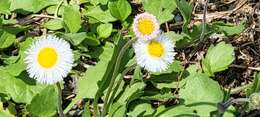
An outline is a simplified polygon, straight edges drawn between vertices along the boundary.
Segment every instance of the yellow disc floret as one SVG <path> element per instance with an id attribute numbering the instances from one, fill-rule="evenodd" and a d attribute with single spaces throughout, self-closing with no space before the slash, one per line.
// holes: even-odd
<path id="1" fill-rule="evenodd" d="M 145 18 L 143 19 L 139 19 L 138 22 L 138 27 L 137 25 L 139 32 L 140 32 L 144 35 L 150 35 L 154 30 L 154 25 L 151 19 Z"/>
<path id="2" fill-rule="evenodd" d="M 156 41 L 151 41 L 148 45 L 148 50 L 149 54 L 153 57 L 159 58 L 160 57 L 164 54 L 164 48 L 162 44 Z"/>
<path id="3" fill-rule="evenodd" d="M 39 64 L 43 67 L 46 68 L 50 68 L 54 66 L 56 64 L 58 57 L 56 50 L 53 48 L 45 47 L 47 48 L 42 48 L 39 53 L 38 55 L 38 59 L 37 59 Z"/>

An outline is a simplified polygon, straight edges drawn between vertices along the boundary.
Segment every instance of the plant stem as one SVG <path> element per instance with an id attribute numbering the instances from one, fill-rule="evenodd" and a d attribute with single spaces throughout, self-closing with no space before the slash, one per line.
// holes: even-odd
<path id="1" fill-rule="evenodd" d="M 58 15 L 59 9 L 62 4 L 64 0 L 60 0 L 60 3 L 59 1 L 57 8 L 56 6 L 54 17 L 58 17 Z"/>
<path id="2" fill-rule="evenodd" d="M 121 76 L 118 81 L 113 91 L 112 92 L 112 93 L 108 101 L 108 105 L 107 103 L 108 106 L 111 105 L 111 104 L 113 101 L 118 89 L 120 85 L 123 80 L 123 78 L 126 74 L 128 72 L 131 70 L 133 70 L 136 66 L 136 64 L 133 65 L 127 68 L 123 71 Z M 134 80 L 133 78 L 132 80 Z"/>
<path id="3" fill-rule="evenodd" d="M 65 117 L 62 109 L 62 92 L 61 87 L 59 82 L 57 83 L 56 84 L 58 91 L 58 109 L 59 117 Z"/>
<path id="4" fill-rule="evenodd" d="M 109 110 L 108 106 L 110 105 L 107 105 L 108 99 L 110 96 L 110 94 L 112 90 L 115 80 L 118 74 L 118 69 L 119 71 L 121 61 L 123 56 L 125 52 L 133 43 L 133 41 L 134 43 L 136 39 L 130 39 L 122 48 L 120 51 L 116 61 L 115 67 L 112 75 L 111 81 L 109 85 L 107 93 L 105 97 L 104 104 L 103 112 L 102 113 L 102 117 L 105 117 L 106 114 Z"/>

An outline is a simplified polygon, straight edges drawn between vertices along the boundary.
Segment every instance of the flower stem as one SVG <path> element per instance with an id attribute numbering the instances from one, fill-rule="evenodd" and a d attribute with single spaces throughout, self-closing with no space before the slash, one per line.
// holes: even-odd
<path id="1" fill-rule="evenodd" d="M 117 82 L 117 83 L 113 91 L 112 92 L 112 93 L 109 99 L 107 104 L 108 106 L 111 105 L 111 104 L 113 101 L 118 89 L 120 85 L 123 80 L 123 78 L 126 74 L 128 72 L 131 70 L 133 70 L 136 66 L 136 64 L 133 65 L 127 68 L 123 71 L 121 76 Z M 133 78 L 132 80 L 134 80 Z"/>
<path id="2" fill-rule="evenodd" d="M 65 117 L 62 109 L 62 92 L 61 87 L 59 83 L 60 82 L 56 83 L 56 84 L 58 91 L 58 109 L 59 117 Z"/>
<path id="3" fill-rule="evenodd" d="M 107 105 L 108 103 L 108 99 L 110 96 L 110 94 L 112 90 L 113 86 L 115 82 L 115 80 L 118 74 L 118 69 L 119 71 L 121 61 L 123 56 L 126 51 L 133 43 L 133 41 L 134 43 L 136 39 L 132 39 L 128 41 L 122 48 L 119 53 L 118 57 L 117 57 L 115 66 L 112 76 L 111 81 L 109 85 L 107 93 L 105 97 L 104 104 L 103 112 L 102 113 L 102 117 L 105 117 L 106 114 L 109 110 L 109 105 Z"/>
<path id="4" fill-rule="evenodd" d="M 55 10 L 55 12 L 54 17 L 58 17 L 58 15 L 59 9 L 62 4 L 64 0 L 60 0 L 60 1 L 57 6 Z"/>

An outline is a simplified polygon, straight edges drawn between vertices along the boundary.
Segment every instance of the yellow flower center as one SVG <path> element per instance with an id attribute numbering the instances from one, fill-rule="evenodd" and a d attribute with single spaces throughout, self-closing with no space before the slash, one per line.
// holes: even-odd
<path id="1" fill-rule="evenodd" d="M 144 35 L 150 35 L 154 30 L 154 25 L 151 19 L 145 18 L 143 19 L 139 19 L 138 22 L 138 26 L 137 26 L 139 31 Z"/>
<path id="2" fill-rule="evenodd" d="M 39 64 L 43 67 L 45 68 L 49 68 L 53 67 L 56 63 L 58 58 L 58 56 L 55 49 L 53 48 L 46 47 L 46 48 L 41 49 L 38 55 L 38 59 L 37 59 Z"/>
<path id="3" fill-rule="evenodd" d="M 160 57 L 164 54 L 164 48 L 162 44 L 156 41 L 151 41 L 148 46 L 148 50 L 149 54 L 153 57 L 159 58 Z"/>
<path id="4" fill-rule="evenodd" d="M 260 97 L 258 97 L 255 99 L 255 102 L 258 106 L 260 103 Z"/>

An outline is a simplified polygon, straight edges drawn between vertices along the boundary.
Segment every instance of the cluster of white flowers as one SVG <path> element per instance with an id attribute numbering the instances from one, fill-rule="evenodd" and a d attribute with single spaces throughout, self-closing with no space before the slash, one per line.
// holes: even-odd
<path id="1" fill-rule="evenodd" d="M 134 20 L 133 26 L 133 30 L 135 34 L 138 39 L 134 44 L 133 46 L 135 51 L 137 62 L 140 66 L 145 68 L 147 70 L 153 72 L 161 72 L 167 69 L 169 65 L 170 64 L 174 61 L 174 57 L 176 53 L 174 51 L 174 44 L 171 39 L 168 38 L 165 34 L 160 31 L 160 26 L 155 16 L 151 14 L 147 13 L 144 13 L 137 15 Z"/>

